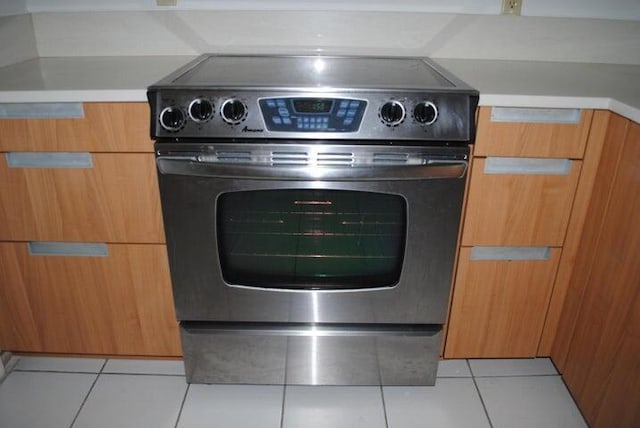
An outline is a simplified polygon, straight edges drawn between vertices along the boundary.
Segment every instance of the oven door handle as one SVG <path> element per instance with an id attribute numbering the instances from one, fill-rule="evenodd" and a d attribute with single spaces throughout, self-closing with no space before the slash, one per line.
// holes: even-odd
<path id="1" fill-rule="evenodd" d="M 162 155 L 157 157 L 156 161 L 160 174 L 237 179 L 296 180 L 362 181 L 399 180 L 456 179 L 464 178 L 469 164 L 466 160 L 430 160 L 421 165 L 350 166 L 323 166 L 317 167 L 305 165 L 273 165 L 237 164 L 206 162 L 198 161 L 197 157 Z"/>

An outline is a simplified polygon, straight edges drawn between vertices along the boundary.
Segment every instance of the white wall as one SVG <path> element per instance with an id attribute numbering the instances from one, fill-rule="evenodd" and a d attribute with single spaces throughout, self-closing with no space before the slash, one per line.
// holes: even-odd
<path id="1" fill-rule="evenodd" d="M 27 14 L 22 15 L 0 16 L 0 67 L 12 64 L 37 57 L 38 55 L 34 29 L 31 15 Z"/>
<path id="2" fill-rule="evenodd" d="M 324 11 L 339 10 L 372 11 L 416 11 L 446 13 L 474 13 L 499 14 L 502 0 L 391 0 L 245 0 L 177 0 L 177 7 L 158 7 L 155 0 L 26 0 L 29 12 L 56 11 L 95 11 L 140 10 L 284 10 L 320 10 Z"/>
<path id="3" fill-rule="evenodd" d="M 311 53 L 428 56 L 443 58 L 464 58 L 640 64 L 640 22 L 594 19 L 520 17 L 489 15 L 371 12 L 273 11 L 132 11 L 128 12 L 80 12 L 34 13 L 33 19 L 40 56 L 181 55 L 195 55 L 206 52 L 231 53 Z"/>
<path id="4" fill-rule="evenodd" d="M 531 16 L 562 17 L 599 18 L 630 20 L 640 21 L 640 0 L 523 0 L 522 7 L 522 15 Z"/>
<path id="5" fill-rule="evenodd" d="M 0 0 L 0 16 L 23 14 L 27 12 L 27 8 L 26 1 L 28 0 Z"/>
<path id="6" fill-rule="evenodd" d="M 16 0 L 20 3 L 26 3 L 26 9 L 30 12 L 63 11 L 100 11 L 135 10 L 260 10 L 326 10 L 378 11 L 482 14 L 500 14 L 502 0 L 288 0 L 177 0 L 177 7 L 158 7 L 155 0 Z M 640 21 L 640 0 L 523 0 L 522 16 L 571 17 L 615 19 Z M 8 3 L 13 0 L 3 0 Z"/>

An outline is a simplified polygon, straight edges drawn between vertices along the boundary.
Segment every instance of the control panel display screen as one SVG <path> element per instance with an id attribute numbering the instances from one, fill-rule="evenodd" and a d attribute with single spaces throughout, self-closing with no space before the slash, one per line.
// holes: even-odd
<path id="1" fill-rule="evenodd" d="M 299 113 L 328 113 L 332 110 L 333 100 L 329 99 L 294 99 L 293 103 L 295 111 Z"/>
<path id="2" fill-rule="evenodd" d="M 264 98 L 259 100 L 260 107 L 267 129 L 272 132 L 323 133 L 348 132 L 357 132 L 365 112 L 367 101 L 362 99 L 332 98 L 280 97 L 282 98 Z"/>

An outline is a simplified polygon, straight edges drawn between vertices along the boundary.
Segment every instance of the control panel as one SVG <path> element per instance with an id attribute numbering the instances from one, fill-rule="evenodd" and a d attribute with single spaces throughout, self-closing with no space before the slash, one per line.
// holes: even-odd
<path id="1" fill-rule="evenodd" d="M 335 98 L 308 98 L 267 98 L 258 100 L 267 129 L 274 132 L 358 132 L 367 104 L 366 100 Z"/>
<path id="2" fill-rule="evenodd" d="M 447 141 L 468 141 L 472 136 L 471 122 L 466 118 L 473 109 L 469 96 L 442 92 L 362 92 L 341 93 L 337 92 L 251 91 L 207 89 L 195 90 L 166 90 L 149 93 L 154 116 L 151 130 L 153 137 L 182 138 L 238 138 L 249 139 L 262 138 L 285 139 L 386 140 Z"/>

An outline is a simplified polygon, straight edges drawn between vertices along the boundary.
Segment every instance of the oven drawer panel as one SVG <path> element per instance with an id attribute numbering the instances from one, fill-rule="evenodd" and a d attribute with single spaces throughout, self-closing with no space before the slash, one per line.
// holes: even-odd
<path id="1" fill-rule="evenodd" d="M 102 152 L 153 152 L 153 146 L 149 136 L 149 109 L 147 103 L 49 103 L 39 104 L 0 104 L 0 151 L 79 151 Z"/>
<path id="2" fill-rule="evenodd" d="M 578 159 L 583 157 L 593 112 L 589 110 L 569 109 L 543 109 L 488 107 L 484 107 L 480 109 L 474 156 L 508 156 L 569 158 Z"/>
<path id="3" fill-rule="evenodd" d="M 230 327 L 224 323 L 221 328 L 212 323 L 182 323 L 181 331 L 187 379 L 191 383 L 219 383 L 329 385 L 433 385 L 435 381 L 442 336 L 440 325 L 421 329 L 408 329 L 353 327 L 312 328 L 307 326 L 303 328 L 290 326 Z"/>
<path id="4" fill-rule="evenodd" d="M 562 246 L 573 202 L 574 195 L 581 168 L 581 161 L 575 161 L 552 159 L 533 159 L 489 158 L 485 159 L 477 158 L 473 165 L 463 232 L 462 245 L 468 246 L 479 245 L 512 246 Z"/>
<path id="5" fill-rule="evenodd" d="M 12 152 L 0 159 L 0 223 L 4 225 L 0 230 L 0 240 L 23 241 L 37 240 L 52 241 L 95 241 L 117 243 L 164 243 L 164 236 L 154 159 L 152 154 L 122 154 L 77 152 L 73 153 L 29 152 Z"/>

